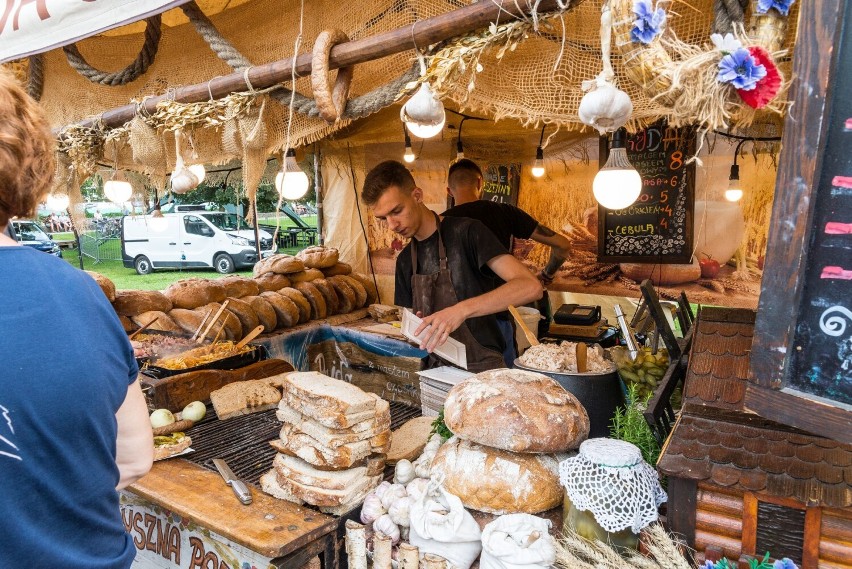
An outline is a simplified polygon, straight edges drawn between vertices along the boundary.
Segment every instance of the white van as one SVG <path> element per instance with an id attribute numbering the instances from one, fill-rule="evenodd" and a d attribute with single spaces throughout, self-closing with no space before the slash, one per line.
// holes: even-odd
<path id="1" fill-rule="evenodd" d="M 233 272 L 237 269 L 250 268 L 258 261 L 253 228 L 246 228 L 245 222 L 236 215 L 223 212 L 193 211 L 163 214 L 162 218 L 154 218 L 150 215 L 142 216 L 126 216 L 122 218 L 121 231 L 122 259 L 125 267 L 134 269 L 140 274 L 144 275 L 161 268 L 213 268 L 218 272 L 224 274 Z M 267 232 L 260 229 L 261 253 L 264 258 L 274 254 L 276 250 L 272 236 Z"/>

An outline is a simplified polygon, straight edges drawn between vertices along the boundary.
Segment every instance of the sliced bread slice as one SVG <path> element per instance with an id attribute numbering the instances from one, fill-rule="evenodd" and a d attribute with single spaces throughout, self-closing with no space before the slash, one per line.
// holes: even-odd
<path id="1" fill-rule="evenodd" d="M 354 464 L 370 455 L 372 451 L 369 441 L 361 441 L 345 444 L 333 449 L 323 445 L 308 435 L 295 430 L 292 426 L 285 424 L 281 432 L 281 440 L 284 447 L 290 451 L 288 454 L 293 454 L 314 466 L 329 467 L 336 469 L 344 469 L 351 468 Z"/>
<path id="2" fill-rule="evenodd" d="M 318 408 L 309 401 L 301 398 L 299 396 L 285 388 L 282 399 L 285 405 L 327 427 L 335 429 L 344 429 L 375 417 L 375 408 L 365 411 L 348 414 L 333 411 L 326 409 Z"/>
<path id="3" fill-rule="evenodd" d="M 363 466 L 337 471 L 324 471 L 317 469 L 300 458 L 278 453 L 273 462 L 273 466 L 281 476 L 292 480 L 300 484 L 328 490 L 341 490 L 345 489 L 367 475 L 367 467 Z"/>
<path id="4" fill-rule="evenodd" d="M 366 495 L 381 483 L 382 478 L 381 476 L 377 476 L 370 479 L 370 483 L 350 501 L 338 506 L 318 506 L 321 512 L 337 516 L 342 516 L 350 512 L 360 506 L 366 497 Z"/>
<path id="5" fill-rule="evenodd" d="M 375 409 L 375 399 L 358 387 L 350 383 L 327 376 L 317 372 L 294 372 L 287 375 L 285 389 L 307 402 L 318 412 L 326 412 L 349 415 Z"/>
<path id="6" fill-rule="evenodd" d="M 301 506 L 305 502 L 294 495 L 290 490 L 283 487 L 279 484 L 276 469 L 272 468 L 260 477 L 260 481 L 261 489 L 268 494 L 276 498 L 294 503 Z"/>
<path id="7" fill-rule="evenodd" d="M 367 493 L 374 482 L 375 478 L 362 477 L 352 482 L 347 488 L 338 490 L 329 490 L 305 485 L 281 475 L 281 473 L 276 471 L 277 481 L 280 487 L 290 492 L 291 494 L 309 504 L 317 506 L 335 507 L 355 501 L 359 496 Z"/>
<path id="8" fill-rule="evenodd" d="M 433 417 L 419 417 L 410 420 L 403 424 L 400 428 L 393 432 L 387 459 L 388 463 L 393 464 L 402 459 L 413 460 L 417 458 L 423 451 L 428 441 L 431 432 Z"/>
<path id="9" fill-rule="evenodd" d="M 231 383 L 211 392 L 210 397 L 218 418 L 223 420 L 242 415 L 273 409 L 277 406 L 281 398 L 281 394 L 279 390 L 260 380 L 247 381 Z"/>
<path id="10" fill-rule="evenodd" d="M 374 453 L 365 458 L 354 463 L 349 468 L 365 467 L 366 471 L 365 473 L 367 477 L 377 476 L 383 474 L 386 462 L 386 455 Z M 268 442 L 276 452 L 289 456 L 298 458 L 296 454 L 280 439 L 276 438 Z M 310 465 L 315 469 L 322 472 L 341 470 L 336 467 L 331 467 L 324 465 Z"/>
<path id="11" fill-rule="evenodd" d="M 372 419 L 358 424 L 373 423 L 373 427 L 355 433 L 351 429 L 330 429 L 318 423 L 312 419 L 303 417 L 289 407 L 284 410 L 280 404 L 275 416 L 286 425 L 290 425 L 315 439 L 322 444 L 330 448 L 336 448 L 345 444 L 372 439 L 388 431 L 387 427 L 377 427 Z M 374 442 L 372 446 L 378 446 Z"/>

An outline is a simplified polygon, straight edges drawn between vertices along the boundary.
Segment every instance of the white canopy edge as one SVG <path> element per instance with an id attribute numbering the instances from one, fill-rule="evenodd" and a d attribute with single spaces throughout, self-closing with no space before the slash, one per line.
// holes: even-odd
<path id="1" fill-rule="evenodd" d="M 8 0 L 0 16 L 0 64 L 54 49 L 102 32 L 144 19 L 185 3 L 190 0 Z"/>

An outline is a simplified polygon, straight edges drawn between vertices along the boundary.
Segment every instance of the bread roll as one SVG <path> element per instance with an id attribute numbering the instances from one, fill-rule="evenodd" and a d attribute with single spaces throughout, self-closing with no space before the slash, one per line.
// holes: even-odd
<path id="1" fill-rule="evenodd" d="M 348 275 L 352 273 L 352 268 L 350 264 L 339 262 L 334 265 L 330 267 L 326 268 L 322 268 L 321 270 L 326 277 L 338 275 Z"/>
<path id="2" fill-rule="evenodd" d="M 329 268 L 338 263 L 339 253 L 336 248 L 318 246 L 306 247 L 295 256 L 303 262 L 306 267 L 311 268 Z"/>
<path id="3" fill-rule="evenodd" d="M 294 288 L 303 294 L 311 306 L 311 318 L 316 320 L 326 318 L 328 314 L 325 299 L 322 293 L 312 284 L 308 282 L 298 282 L 294 284 Z"/>
<path id="4" fill-rule="evenodd" d="M 170 318 L 181 328 L 183 332 L 190 334 L 195 334 L 201 324 L 206 312 L 201 312 L 196 310 L 182 309 L 178 308 L 170 311 L 169 314 Z"/>
<path id="5" fill-rule="evenodd" d="M 297 324 L 299 320 L 299 312 L 298 308 L 288 297 L 273 291 L 264 291 L 260 296 L 271 304 L 276 313 L 277 325 L 277 329 L 288 328 Z"/>
<path id="6" fill-rule="evenodd" d="M 225 300 L 226 296 L 225 288 L 220 282 L 205 279 L 195 278 L 179 280 L 169 285 L 164 292 L 165 296 L 170 299 L 174 308 L 180 308 L 193 309 L 214 302 L 221 302 Z"/>
<path id="7" fill-rule="evenodd" d="M 576 448 L 589 434 L 589 419 L 586 411 L 576 398 L 552 379 L 542 374 L 516 369 L 496 369 L 479 373 L 459 383 L 451 389 L 445 402 L 445 421 L 448 428 L 461 438 L 494 448 L 517 452 L 554 453 Z"/>
<path id="8" fill-rule="evenodd" d="M 257 296 L 260 291 L 258 284 L 251 279 L 236 276 L 222 278 L 219 282 L 225 287 L 226 296 L 230 298 L 243 298 L 249 296 Z"/>
<path id="9" fill-rule="evenodd" d="M 164 312 L 169 312 L 172 308 L 172 303 L 168 298 L 158 291 L 128 290 L 116 291 L 115 299 L 113 302 L 113 306 L 117 314 L 129 317 L 153 310 Z"/>
<path id="10" fill-rule="evenodd" d="M 323 274 L 319 269 L 309 268 L 309 269 L 288 275 L 292 283 L 303 282 L 307 282 L 322 278 L 324 278 Z"/>
<path id="11" fill-rule="evenodd" d="M 559 480 L 557 459 L 553 455 L 517 453 L 493 449 L 454 437 L 439 448 L 432 463 L 430 475 L 444 477 L 444 489 L 459 497 L 464 505 L 469 508 L 494 514 L 523 513 L 533 514 L 545 511 L 560 505 L 563 499 L 563 491 Z"/>
<path id="12" fill-rule="evenodd" d="M 264 332 L 274 331 L 278 326 L 276 313 L 271 303 L 266 299 L 259 296 L 250 296 L 241 299 L 250 304 L 259 320 L 260 324 L 264 325 Z"/>
<path id="13" fill-rule="evenodd" d="M 183 329 L 166 313 L 159 311 L 148 311 L 131 317 L 131 320 L 140 327 L 146 326 L 153 321 L 152 325 L 148 326 L 147 330 L 155 330 L 176 333 L 184 333 Z"/>
<path id="14" fill-rule="evenodd" d="M 292 287 L 288 287 L 276 291 L 280 294 L 288 297 L 296 304 L 299 311 L 299 323 L 303 323 L 309 321 L 311 318 L 311 305 L 305 296 L 299 291 Z"/>
<path id="15" fill-rule="evenodd" d="M 342 279 L 335 279 L 333 276 L 326 280 L 334 289 L 337 294 L 339 303 L 338 312 L 341 314 L 345 314 L 354 310 L 356 301 L 356 295 L 354 290 L 348 282 Z"/>
<path id="16" fill-rule="evenodd" d="M 273 273 L 266 273 L 254 279 L 254 282 L 258 285 L 260 292 L 269 291 L 276 291 L 282 288 L 290 286 L 290 280 L 284 275 Z"/>
<path id="17" fill-rule="evenodd" d="M 243 337 L 260 325 L 260 320 L 250 304 L 240 299 L 230 297 L 227 309 L 237 316 L 241 324 L 241 333 Z M 272 331 L 272 329 L 267 330 L 264 326 L 264 331 Z"/>
<path id="18" fill-rule="evenodd" d="M 114 283 L 107 277 L 98 273 L 91 271 L 84 271 L 92 277 L 101 289 L 109 301 L 112 302 L 115 300 L 116 290 Z"/>
<path id="19" fill-rule="evenodd" d="M 327 311 L 327 317 L 339 313 L 339 306 L 340 302 L 337 294 L 334 288 L 325 278 L 321 279 L 317 279 L 311 282 L 322 294 L 326 303 Z"/>
<path id="20" fill-rule="evenodd" d="M 367 294 L 367 298 L 366 302 L 369 304 L 374 304 L 379 302 L 379 297 L 378 290 L 374 281 L 371 276 L 353 272 L 349 277 L 356 280 L 364 287 Z"/>

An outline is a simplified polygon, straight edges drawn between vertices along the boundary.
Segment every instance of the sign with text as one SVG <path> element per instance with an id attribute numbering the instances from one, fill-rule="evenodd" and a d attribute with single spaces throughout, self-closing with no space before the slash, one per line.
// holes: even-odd
<path id="1" fill-rule="evenodd" d="M 512 163 L 510 164 L 489 164 L 484 173 L 484 182 L 480 199 L 517 206 L 521 171 L 521 163 Z"/>
<path id="2" fill-rule="evenodd" d="M 627 136 L 627 158 L 640 174 L 642 181 L 642 190 L 636 201 L 629 207 L 619 210 L 609 210 L 599 205 L 598 224 L 598 258 L 600 262 L 690 263 L 692 253 L 692 227 L 694 203 L 694 166 L 685 164 L 694 151 L 694 130 L 686 128 L 674 129 L 660 122 Z"/>
<path id="3" fill-rule="evenodd" d="M 151 569 L 240 569 L 246 567 L 270 567 L 272 560 L 218 535 L 182 516 L 126 492 L 120 492 L 121 515 L 125 528 L 138 551 L 132 567 Z"/>

